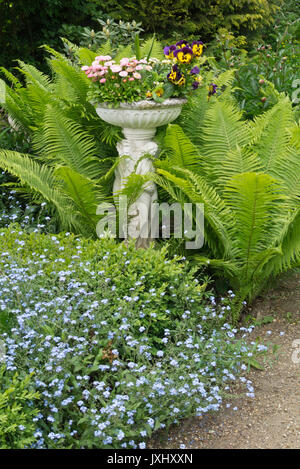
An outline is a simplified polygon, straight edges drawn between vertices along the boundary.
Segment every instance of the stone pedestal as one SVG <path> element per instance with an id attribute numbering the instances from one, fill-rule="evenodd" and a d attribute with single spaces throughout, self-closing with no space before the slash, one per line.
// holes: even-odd
<path id="1" fill-rule="evenodd" d="M 122 189 L 125 187 L 128 176 L 133 173 L 140 175 L 144 175 L 154 171 L 153 163 L 151 158 L 141 158 L 148 153 L 154 158 L 158 150 L 157 144 L 153 140 L 158 126 L 167 124 L 175 120 L 180 114 L 182 107 L 186 100 L 173 98 L 165 100 L 163 103 L 157 103 L 153 101 L 141 101 L 133 103 L 121 103 L 119 108 L 109 108 L 106 103 L 99 104 L 96 109 L 98 115 L 105 121 L 111 124 L 122 127 L 125 138 L 117 144 L 117 148 L 119 155 L 123 157 L 115 171 L 115 179 L 113 188 L 115 200 Z M 151 240 L 150 229 L 151 231 L 152 203 L 157 200 L 157 191 L 156 186 L 153 182 L 149 182 L 144 185 L 142 194 L 138 198 L 128 209 L 128 220 L 124 222 L 123 231 L 125 237 L 136 239 L 136 247 L 148 247 Z"/>

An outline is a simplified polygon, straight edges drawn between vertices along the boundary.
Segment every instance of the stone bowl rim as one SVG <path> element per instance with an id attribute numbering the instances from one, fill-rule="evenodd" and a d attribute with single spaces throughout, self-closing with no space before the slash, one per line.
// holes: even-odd
<path id="1" fill-rule="evenodd" d="M 116 107 L 112 106 L 112 103 L 102 102 L 96 104 L 96 108 L 104 109 L 113 110 L 119 111 L 120 109 L 129 110 L 141 110 L 158 109 L 162 109 L 175 107 L 182 106 L 189 101 L 185 98 L 169 98 L 162 102 L 163 103 L 158 103 L 153 100 L 143 100 L 129 103 L 127 102 L 122 102 Z"/>

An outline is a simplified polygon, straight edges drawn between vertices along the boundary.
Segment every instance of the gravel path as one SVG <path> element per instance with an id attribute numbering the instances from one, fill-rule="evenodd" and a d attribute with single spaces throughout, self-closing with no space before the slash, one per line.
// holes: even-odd
<path id="1" fill-rule="evenodd" d="M 168 435 L 158 434 L 154 436 L 148 444 L 148 448 L 162 449 L 179 448 L 182 443 L 188 449 L 300 449 L 300 273 L 284 277 L 277 287 L 268 293 L 266 297 L 257 301 L 250 312 L 262 322 L 272 315 L 273 321 L 255 328 L 251 336 L 251 340 L 258 337 L 265 343 L 269 342 L 274 346 L 278 353 L 272 353 L 272 346 L 263 370 L 252 369 L 249 374 L 249 378 L 253 383 L 255 391 L 255 398 L 242 397 L 233 400 L 230 408 L 223 407 L 219 412 L 210 415 L 184 420 L 180 425 L 171 427 Z"/>

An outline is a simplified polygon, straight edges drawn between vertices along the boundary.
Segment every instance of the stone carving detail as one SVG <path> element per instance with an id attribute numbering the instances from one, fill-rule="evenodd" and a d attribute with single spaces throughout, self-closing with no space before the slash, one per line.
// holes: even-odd
<path id="1" fill-rule="evenodd" d="M 121 159 L 120 163 L 115 171 L 115 179 L 113 189 L 116 198 L 117 193 L 123 189 L 126 183 L 127 178 L 133 173 L 140 175 L 145 175 L 154 171 L 153 161 L 149 158 L 143 158 L 140 162 L 139 159 L 145 154 L 156 156 L 158 148 L 156 143 L 152 142 L 136 141 L 124 139 L 116 145 L 120 156 L 127 156 L 127 158 Z M 128 237 L 136 239 L 136 247 L 148 247 L 150 243 L 151 213 L 151 207 L 153 202 L 157 200 L 157 191 L 156 186 L 153 182 L 149 182 L 144 185 L 144 191 L 133 204 L 129 207 L 128 214 L 128 225 L 127 229 Z"/>
<path id="2" fill-rule="evenodd" d="M 139 160 L 144 154 L 149 154 L 155 157 L 158 150 L 157 144 L 153 140 L 157 127 L 171 122 L 178 117 L 186 100 L 182 99 L 168 99 L 161 103 L 157 103 L 153 101 L 143 101 L 132 103 L 121 103 L 119 108 L 109 108 L 107 104 L 103 103 L 96 108 L 98 115 L 107 122 L 122 127 L 125 138 L 117 144 L 117 149 L 120 156 L 126 156 L 126 158 L 122 158 L 115 172 L 115 178 L 113 190 L 116 201 L 119 193 L 124 187 L 128 176 L 133 173 L 141 175 L 144 175 L 154 171 L 153 161 L 149 158 L 144 158 Z M 156 185 L 152 182 L 148 182 L 143 186 L 144 191 L 134 203 L 128 208 L 128 220 L 127 231 L 124 226 L 123 232 L 127 232 L 128 238 L 136 239 L 136 247 L 148 247 L 150 243 L 151 219 L 152 215 L 151 211 L 152 203 L 157 200 L 157 190 Z"/>

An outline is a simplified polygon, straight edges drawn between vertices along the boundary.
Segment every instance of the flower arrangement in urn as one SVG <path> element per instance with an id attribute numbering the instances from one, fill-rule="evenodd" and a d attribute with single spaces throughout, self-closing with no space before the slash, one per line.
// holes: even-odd
<path id="1" fill-rule="evenodd" d="M 90 66 L 82 66 L 83 70 L 92 83 L 89 95 L 91 102 L 98 103 L 108 103 L 113 107 L 125 102 L 130 103 L 145 100 L 153 100 L 157 103 L 161 103 L 170 98 L 184 98 L 198 88 L 202 80 L 200 73 L 200 60 L 204 46 L 202 41 L 195 41 L 191 44 L 183 40 L 164 48 L 165 59 L 145 58 L 139 60 L 135 57 L 130 58 L 124 57 L 118 63 L 110 56 L 98 55 Z"/>
<path id="2" fill-rule="evenodd" d="M 117 150 L 121 158 L 115 170 L 115 179 L 113 189 L 114 198 L 118 206 L 118 196 L 126 186 L 129 177 L 133 174 L 142 177 L 155 171 L 153 161 L 158 151 L 158 146 L 154 139 L 157 127 L 171 123 L 179 116 L 188 94 L 195 92 L 201 83 L 200 69 L 203 44 L 200 40 L 190 44 L 185 41 L 180 41 L 175 44 L 164 48 L 165 59 L 161 60 L 149 57 L 141 58 L 138 53 L 133 58 L 124 57 L 117 62 L 107 55 L 97 56 L 90 66 L 83 66 L 82 69 L 91 81 L 91 85 L 88 96 L 91 103 L 96 104 L 96 111 L 100 118 L 108 123 L 121 127 L 125 138 L 117 143 Z M 152 238 L 153 205 L 158 196 L 155 182 L 147 182 L 140 188 L 139 193 L 135 200 L 128 208 L 128 220 L 122 220 L 121 227 L 122 237 L 135 238 L 137 247 L 148 247 Z"/>

